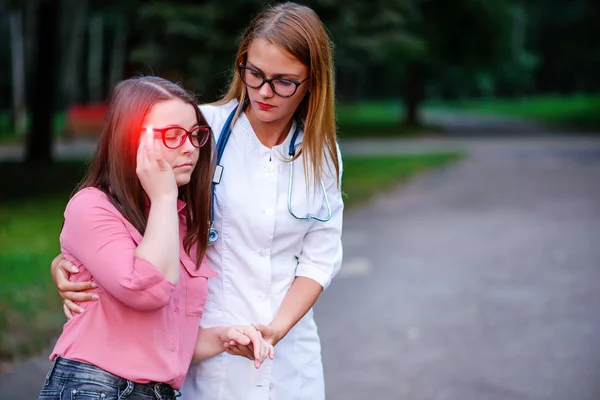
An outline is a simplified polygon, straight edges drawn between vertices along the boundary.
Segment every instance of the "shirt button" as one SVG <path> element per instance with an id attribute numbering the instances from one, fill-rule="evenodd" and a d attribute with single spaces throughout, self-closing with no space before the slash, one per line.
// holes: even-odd
<path id="1" fill-rule="evenodd" d="M 171 348 L 171 351 L 174 352 L 176 351 L 176 347 L 174 344 Z"/>
<path id="2" fill-rule="evenodd" d="M 265 167 L 267 171 L 273 171 L 274 169 L 274 167 L 270 161 L 266 166 L 267 167 Z"/>
<path id="3" fill-rule="evenodd" d="M 264 257 L 264 256 L 268 256 L 269 254 L 269 250 L 267 249 L 261 249 L 259 253 L 260 255 Z"/>
<path id="4" fill-rule="evenodd" d="M 179 308 L 177 307 L 178 306 L 174 307 L 174 312 L 177 313 L 179 312 Z"/>
<path id="5" fill-rule="evenodd" d="M 269 208 L 265 210 L 266 215 L 270 217 L 273 216 L 274 213 L 273 209 Z"/>

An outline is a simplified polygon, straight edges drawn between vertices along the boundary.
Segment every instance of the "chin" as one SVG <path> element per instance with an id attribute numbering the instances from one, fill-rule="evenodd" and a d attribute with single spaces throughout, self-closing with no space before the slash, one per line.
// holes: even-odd
<path id="1" fill-rule="evenodd" d="M 180 187 L 185 185 L 189 183 L 191 179 L 191 176 L 189 175 L 185 175 L 183 176 L 177 176 L 175 177 L 176 179 L 177 186 Z"/>
<path id="2" fill-rule="evenodd" d="M 273 110 L 267 111 L 261 110 L 260 108 L 256 108 L 258 109 L 255 109 L 255 115 L 258 120 L 264 123 L 268 123 L 276 121 L 282 118 L 282 116 L 278 114 L 273 113 Z"/>

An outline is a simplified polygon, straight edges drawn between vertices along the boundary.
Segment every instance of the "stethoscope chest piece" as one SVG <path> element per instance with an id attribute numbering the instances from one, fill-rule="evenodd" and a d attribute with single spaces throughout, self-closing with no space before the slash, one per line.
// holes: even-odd
<path id="1" fill-rule="evenodd" d="M 209 230 L 208 245 L 208 246 L 212 246 L 218 239 L 219 235 L 217 231 L 211 226 Z"/>

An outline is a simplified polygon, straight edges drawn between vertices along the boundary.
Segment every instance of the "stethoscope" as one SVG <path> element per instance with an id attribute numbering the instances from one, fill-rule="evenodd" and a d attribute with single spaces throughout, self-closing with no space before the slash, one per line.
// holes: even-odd
<path id="1" fill-rule="evenodd" d="M 211 189 L 211 218 L 209 228 L 209 240 L 208 245 L 210 246 L 216 242 L 219 236 L 218 232 L 214 227 L 215 186 L 221 182 L 223 171 L 223 167 L 221 164 L 221 159 L 232 131 L 231 123 L 239 105 L 233 109 L 228 117 L 222 129 L 216 146 L 217 158 L 217 163 Z M 297 216 L 292 209 L 292 190 L 294 162 L 290 161 L 289 166 L 288 209 L 291 215 L 298 220 L 326 222 L 330 220 L 332 216 L 332 212 L 326 191 L 323 179 L 321 178 L 320 185 L 322 189 L 327 209 L 327 216 L 322 218 L 309 214 L 303 217 Z M 293 160 L 296 153 L 295 144 L 301 129 L 301 124 L 296 122 L 296 127 L 291 140 L 288 153 L 291 160 Z"/>

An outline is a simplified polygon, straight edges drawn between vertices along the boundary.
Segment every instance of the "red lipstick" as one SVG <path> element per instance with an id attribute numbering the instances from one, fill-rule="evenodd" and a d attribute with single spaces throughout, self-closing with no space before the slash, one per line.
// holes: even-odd
<path id="1" fill-rule="evenodd" d="M 274 106 L 264 103 L 260 102 L 256 102 L 257 105 L 263 110 L 269 110 L 273 108 L 274 108 Z"/>

